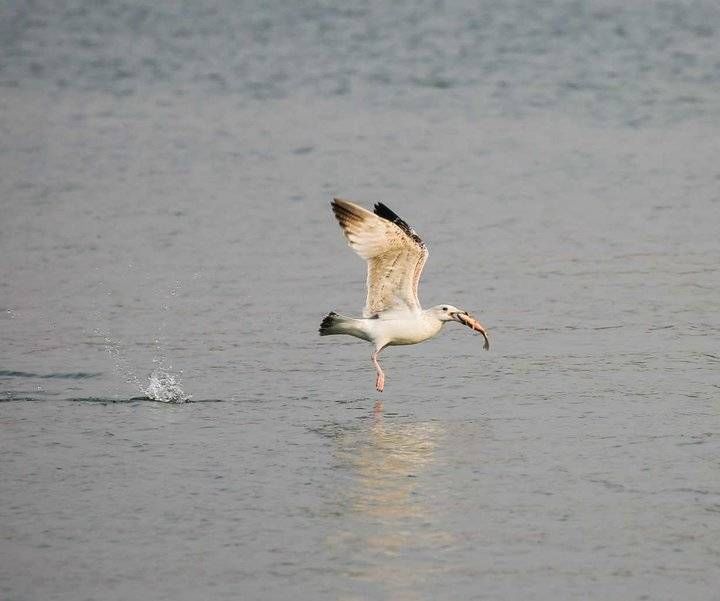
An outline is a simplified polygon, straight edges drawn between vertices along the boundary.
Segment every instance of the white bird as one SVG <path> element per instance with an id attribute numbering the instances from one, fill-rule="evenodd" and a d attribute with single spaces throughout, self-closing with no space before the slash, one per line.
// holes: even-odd
<path id="1" fill-rule="evenodd" d="M 489 342 L 486 330 L 479 321 L 465 311 L 448 304 L 437 305 L 429 309 L 422 309 L 417 296 L 418 283 L 428 255 L 426 246 L 414 230 L 383 203 L 374 204 L 374 213 L 349 201 L 336 198 L 330 204 L 351 248 L 367 262 L 367 298 L 362 318 L 346 317 L 331 311 L 322 322 L 319 330 L 320 336 L 345 334 L 371 342 L 374 348 L 371 358 L 377 372 L 376 389 L 380 392 L 384 390 L 385 375 L 378 361 L 378 353 L 387 346 L 415 344 L 436 336 L 447 322 L 456 321 L 481 333 L 484 338 L 484 349 L 489 350 Z"/>

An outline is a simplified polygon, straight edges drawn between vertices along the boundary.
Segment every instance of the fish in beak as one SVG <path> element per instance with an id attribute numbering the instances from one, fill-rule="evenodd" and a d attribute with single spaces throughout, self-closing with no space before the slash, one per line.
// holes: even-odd
<path id="1" fill-rule="evenodd" d="M 489 351 L 489 339 L 485 328 L 478 320 L 465 311 L 461 312 L 452 313 L 453 318 L 460 323 L 469 327 L 473 330 L 479 332 L 484 338 L 484 349 Z"/>

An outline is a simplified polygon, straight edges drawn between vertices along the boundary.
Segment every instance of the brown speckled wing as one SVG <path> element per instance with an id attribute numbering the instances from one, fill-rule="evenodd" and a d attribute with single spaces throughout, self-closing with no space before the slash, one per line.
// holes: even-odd
<path id="1" fill-rule="evenodd" d="M 332 203 L 332 209 L 350 245 L 368 263 L 367 280 L 367 299 L 363 313 L 366 318 L 386 310 L 403 308 L 414 311 L 421 310 L 417 295 L 418 282 L 428 255 L 427 249 L 421 239 L 410 226 L 382 203 L 375 205 L 375 213 L 346 200 L 335 198 Z"/>

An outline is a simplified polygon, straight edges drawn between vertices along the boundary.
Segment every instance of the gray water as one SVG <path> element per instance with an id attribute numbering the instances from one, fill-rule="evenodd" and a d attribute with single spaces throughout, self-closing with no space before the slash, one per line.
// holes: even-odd
<path id="1" fill-rule="evenodd" d="M 0 598 L 10 600 L 242 599 L 246 600 L 719 599 L 720 559 L 720 9 L 714 1 L 361 2 L 342 8 L 327 2 L 116 2 L 36 0 L 0 5 L 0 400 L 0 558 Z M 333 194 L 367 204 L 382 200 L 412 224 L 431 247 L 420 295 L 426 307 L 446 301 L 474 312 L 490 330 L 493 348 L 485 353 L 479 336 L 457 325 L 423 345 L 385 349 L 381 357 L 387 376 L 385 393 L 376 394 L 369 345 L 355 339 L 317 337 L 318 323 L 329 310 L 358 313 L 364 301 L 364 265 L 346 246 L 328 206 Z"/>

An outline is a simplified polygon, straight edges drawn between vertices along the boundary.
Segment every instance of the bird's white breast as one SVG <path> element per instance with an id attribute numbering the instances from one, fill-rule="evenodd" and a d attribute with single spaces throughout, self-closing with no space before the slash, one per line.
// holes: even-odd
<path id="1" fill-rule="evenodd" d="M 442 322 L 434 318 L 429 317 L 421 313 L 405 313 L 385 316 L 372 320 L 373 338 L 383 342 L 388 345 L 406 345 L 419 343 L 436 335 L 442 329 Z"/>

